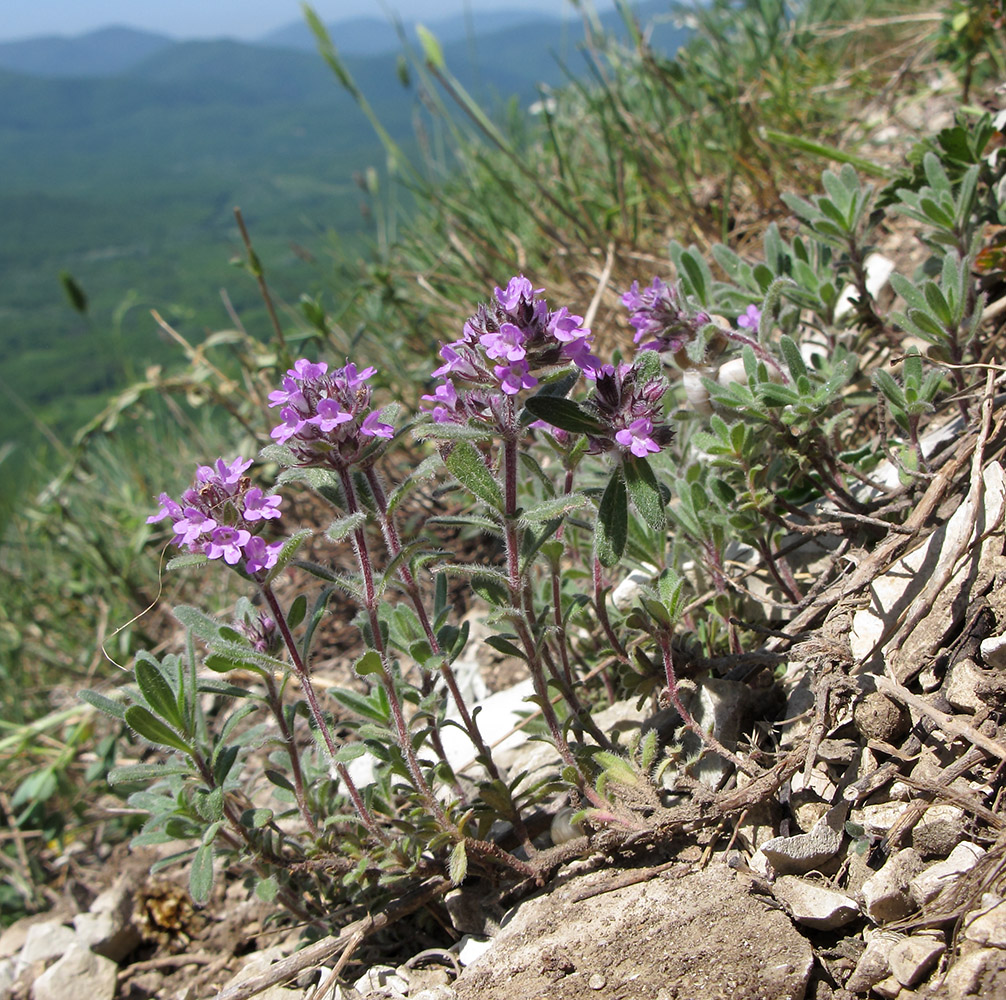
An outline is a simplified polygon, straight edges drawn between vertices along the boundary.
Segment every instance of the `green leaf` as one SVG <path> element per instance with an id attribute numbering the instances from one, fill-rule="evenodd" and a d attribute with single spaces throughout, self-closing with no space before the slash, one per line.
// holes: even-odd
<path id="1" fill-rule="evenodd" d="M 584 495 L 577 493 L 570 493 L 542 503 L 521 512 L 520 519 L 523 524 L 530 525 L 548 521 L 558 518 L 570 511 L 584 506 L 588 501 Z"/>
<path id="2" fill-rule="evenodd" d="M 467 872 L 467 858 L 464 839 L 456 843 L 451 852 L 449 862 L 449 874 L 451 881 L 454 885 L 460 885 L 465 879 Z"/>
<path id="3" fill-rule="evenodd" d="M 599 434 L 605 429 L 602 423 L 587 412 L 573 400 L 549 395 L 537 395 L 528 399 L 525 404 L 527 411 L 534 417 L 570 433 Z"/>
<path id="4" fill-rule="evenodd" d="M 137 658 L 134 667 L 134 674 L 141 694 L 149 707 L 171 725 L 176 730 L 184 732 L 184 720 L 171 686 L 154 663 L 147 659 Z"/>
<path id="5" fill-rule="evenodd" d="M 144 739 L 153 744 L 178 750 L 192 756 L 193 748 L 177 733 L 143 706 L 134 705 L 126 709 L 124 717 L 128 726 Z"/>
<path id="6" fill-rule="evenodd" d="M 306 616 L 307 610 L 307 599 L 305 594 L 299 594 L 293 601 L 287 614 L 287 624 L 290 630 L 297 628 Z"/>
<path id="7" fill-rule="evenodd" d="M 487 468 L 481 452 L 467 441 L 459 441 L 445 460 L 449 470 L 461 484 L 480 500 L 496 510 L 502 510 L 503 500 L 499 485 Z"/>
<path id="8" fill-rule="evenodd" d="M 513 643 L 501 636 L 497 635 L 492 635 L 485 638 L 485 643 L 502 654 L 515 657 L 521 659 L 526 659 L 525 653 Z"/>
<path id="9" fill-rule="evenodd" d="M 628 508 L 626 487 L 620 467 L 613 472 L 600 501 L 595 536 L 595 543 L 597 556 L 603 566 L 612 566 L 621 558 L 626 544 L 628 525 Z"/>
<path id="10" fill-rule="evenodd" d="M 446 67 L 442 49 L 436 37 L 422 24 L 416 24 L 415 30 L 423 50 L 424 59 L 430 68 L 441 71 Z"/>
<path id="11" fill-rule="evenodd" d="M 168 776 L 183 775 L 190 775 L 194 773 L 190 764 L 177 758 L 172 762 L 159 762 L 155 764 L 136 764 L 116 766 L 108 773 L 108 781 L 110 785 L 145 783 L 156 781 Z"/>
<path id="12" fill-rule="evenodd" d="M 376 675 L 383 675 L 384 669 L 380 655 L 374 650 L 369 650 L 359 658 L 354 666 L 354 670 L 359 676 Z"/>
<path id="13" fill-rule="evenodd" d="M 648 461 L 644 457 L 628 456 L 623 460 L 623 467 L 628 494 L 635 508 L 651 528 L 656 531 L 662 531 L 666 525 L 664 509 L 664 499 Z"/>
<path id="14" fill-rule="evenodd" d="M 119 720 L 124 720 L 125 706 L 121 703 L 90 689 L 84 689 L 77 694 L 80 699 L 106 714 Z"/>
<path id="15" fill-rule="evenodd" d="M 366 522 L 366 512 L 358 511 L 352 514 L 334 520 L 326 530 L 326 537 L 335 542 L 342 540 Z"/>
<path id="16" fill-rule="evenodd" d="M 209 899 L 214 879 L 214 872 L 213 865 L 214 853 L 212 844 L 203 844 L 197 850 L 191 863 L 189 881 L 189 892 L 195 902 L 205 904 Z"/>
<path id="17" fill-rule="evenodd" d="M 605 751 L 600 751 L 594 755 L 594 759 L 603 769 L 607 779 L 626 786 L 634 786 L 638 784 L 639 780 L 638 774 L 627 760 L 615 754 Z"/>
<path id="18" fill-rule="evenodd" d="M 220 624 L 212 618 L 195 607 L 182 605 L 173 609 L 173 614 L 177 620 L 199 638 L 211 643 L 219 639 L 220 635 Z"/>

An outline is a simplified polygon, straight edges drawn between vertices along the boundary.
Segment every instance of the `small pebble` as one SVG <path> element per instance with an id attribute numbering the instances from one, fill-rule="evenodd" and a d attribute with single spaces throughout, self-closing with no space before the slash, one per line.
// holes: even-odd
<path id="1" fill-rule="evenodd" d="M 588 987 L 593 990 L 602 990 L 606 985 L 606 980 L 605 976 L 599 973 L 593 973 L 588 980 Z"/>

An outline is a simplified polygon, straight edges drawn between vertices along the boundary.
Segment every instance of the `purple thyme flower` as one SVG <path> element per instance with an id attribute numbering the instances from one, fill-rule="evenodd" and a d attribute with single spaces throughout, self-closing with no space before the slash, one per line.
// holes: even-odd
<path id="1" fill-rule="evenodd" d="M 641 458 L 660 451 L 669 444 L 673 436 L 673 431 L 663 418 L 663 398 L 667 389 L 667 382 L 663 376 L 646 373 L 645 366 L 638 360 L 631 365 L 622 363 L 617 366 L 606 365 L 596 371 L 594 390 L 583 404 L 583 408 L 605 425 L 605 431 L 589 435 L 590 453 L 627 452 Z"/>
<path id="2" fill-rule="evenodd" d="M 629 291 L 623 294 L 622 302 L 630 311 L 629 323 L 637 330 L 633 341 L 644 349 L 677 352 L 684 348 L 710 320 L 708 315 L 701 311 L 693 314 L 688 311 L 676 285 L 669 285 L 655 277 L 650 287 L 640 291 L 638 282 L 634 281 Z"/>
<path id="3" fill-rule="evenodd" d="M 744 329 L 757 330 L 761 316 L 761 311 L 754 305 L 749 305 L 744 314 L 737 318 L 737 326 Z"/>
<path id="4" fill-rule="evenodd" d="M 433 377 L 444 379 L 444 383 L 422 399 L 433 406 L 426 408 L 436 423 L 465 422 L 472 418 L 498 425 L 514 396 L 539 384 L 537 372 L 565 368 L 571 363 L 586 372 L 595 370 L 601 363 L 590 351 L 591 331 L 583 325 L 583 317 L 572 314 L 566 306 L 552 312 L 528 277 L 517 275 L 509 280 L 505 288 L 496 287 L 493 301 L 482 304 L 464 324 L 461 339 L 441 345 L 439 352 L 444 363 L 433 371 Z"/>
<path id="5" fill-rule="evenodd" d="M 638 457 L 644 457 L 650 453 L 660 452 L 660 447 L 651 436 L 653 429 L 652 421 L 646 417 L 639 417 L 631 423 L 629 427 L 621 430 L 615 434 L 615 440 L 624 448 L 628 448 L 632 454 Z"/>
<path id="6" fill-rule="evenodd" d="M 359 460 L 373 438 L 391 438 L 395 432 L 392 426 L 380 421 L 380 413 L 370 409 L 371 391 L 367 383 L 377 370 L 371 366 L 360 370 L 350 361 L 342 368 L 329 371 L 328 365 L 300 359 L 287 372 L 282 389 L 270 394 L 270 406 L 281 406 L 281 421 L 271 432 L 273 439 L 289 448 L 301 466 L 347 467 Z"/>
<path id="7" fill-rule="evenodd" d="M 256 534 L 265 521 L 280 517 L 281 497 L 265 495 L 261 488 L 252 486 L 245 473 L 252 463 L 239 457 L 230 464 L 219 458 L 212 466 L 198 466 L 194 486 L 184 491 L 180 503 L 163 493 L 157 498 L 160 506 L 156 513 L 147 518 L 147 524 L 171 518 L 175 545 L 206 556 L 210 559 L 223 559 L 228 565 L 237 565 L 244 557 L 246 572 L 254 574 L 275 564 L 284 542 L 276 542 L 269 546 Z"/>

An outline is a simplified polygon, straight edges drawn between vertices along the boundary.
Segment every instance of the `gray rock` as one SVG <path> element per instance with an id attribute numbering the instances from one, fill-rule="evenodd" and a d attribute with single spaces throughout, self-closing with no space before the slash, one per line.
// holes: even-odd
<path id="1" fill-rule="evenodd" d="M 0 959 L 0 1000 L 7 1000 L 10 994 L 10 988 L 15 981 L 17 972 L 15 959 L 11 958 Z"/>
<path id="2" fill-rule="evenodd" d="M 982 901 L 982 909 L 968 914 L 964 922 L 964 937 L 984 946 L 1006 949 L 1006 902 L 991 894 L 984 894 Z"/>
<path id="3" fill-rule="evenodd" d="M 417 993 L 413 994 L 410 1000 L 456 1000 L 456 992 L 449 986 L 443 985 L 439 985 L 431 988 L 422 990 Z"/>
<path id="4" fill-rule="evenodd" d="M 923 869 L 924 865 L 918 853 L 913 848 L 905 848 L 890 857 L 883 867 L 863 884 L 862 890 L 866 914 L 876 923 L 884 923 L 904 917 L 914 909 L 915 904 L 909 891 L 909 884 Z"/>
<path id="5" fill-rule="evenodd" d="M 701 729 L 712 734 L 729 750 L 735 750 L 740 733 L 742 716 L 750 701 L 750 688 L 745 684 L 720 678 L 708 678 L 696 684 L 694 694 L 682 687 L 682 700 Z M 690 769 L 695 778 L 710 787 L 718 787 L 727 774 L 733 770 L 733 764 L 713 753 L 707 753 Z M 680 736 L 685 753 L 690 756 L 702 750 L 701 740 L 693 732 L 687 731 Z"/>
<path id="6" fill-rule="evenodd" d="M 623 613 L 628 613 L 635 604 L 643 589 L 652 586 L 657 569 L 653 567 L 651 572 L 641 569 L 633 569 L 614 589 L 610 595 L 611 602 L 616 609 Z"/>
<path id="7" fill-rule="evenodd" d="M 959 877 L 972 869 L 986 852 L 976 844 L 969 842 L 964 842 L 957 845 L 946 859 L 931 866 L 912 879 L 909 885 L 909 890 L 916 905 L 922 907 L 936 897 L 945 887 L 954 883 Z"/>
<path id="8" fill-rule="evenodd" d="M 73 920 L 78 942 L 99 954 L 119 962 L 140 944 L 142 936 L 134 920 L 134 896 L 129 879 L 121 876 L 111 887 L 96 898 L 87 913 L 78 914 Z"/>
<path id="9" fill-rule="evenodd" d="M 789 908 L 794 920 L 809 927 L 822 930 L 833 930 L 849 922 L 859 915 L 859 908 L 854 900 L 841 893 L 794 876 L 780 876 L 772 886 L 773 894 Z"/>
<path id="10" fill-rule="evenodd" d="M 118 969 L 116 963 L 76 943 L 72 943 L 62 957 L 36 979 L 33 986 L 33 1000 L 66 1000 L 70 997 L 85 997 L 89 1000 L 112 1000 L 116 991 Z"/>
<path id="11" fill-rule="evenodd" d="M 58 921 L 47 921 L 30 926 L 18 956 L 19 965 L 28 965 L 40 961 L 45 962 L 63 956 L 71 946 L 77 943 L 76 936 L 73 930 Z"/>
<path id="12" fill-rule="evenodd" d="M 758 853 L 766 859 L 774 871 L 779 874 L 804 874 L 825 864 L 837 855 L 841 847 L 844 834 L 844 824 L 849 805 L 843 801 L 829 810 L 809 833 L 786 837 L 777 837 L 763 844 Z"/>
<path id="13" fill-rule="evenodd" d="M 487 902 L 487 888 L 485 883 L 477 879 L 472 879 L 462 886 L 449 892 L 444 898 L 444 902 L 454 928 L 461 934 L 472 934 L 480 936 L 490 935 L 498 931 L 503 912 L 499 906 L 490 907 Z"/>
<path id="14" fill-rule="evenodd" d="M 892 974 L 902 986 L 913 989 L 933 968 L 946 949 L 941 932 L 916 934 L 896 943 L 891 949 L 888 957 Z"/>

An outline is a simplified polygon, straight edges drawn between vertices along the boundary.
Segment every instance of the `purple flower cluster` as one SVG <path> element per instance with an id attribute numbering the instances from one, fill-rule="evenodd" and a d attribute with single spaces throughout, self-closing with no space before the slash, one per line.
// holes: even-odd
<path id="1" fill-rule="evenodd" d="M 673 437 L 673 431 L 664 419 L 662 402 L 668 387 L 663 376 L 648 374 L 638 361 L 633 364 L 606 365 L 596 373 L 594 391 L 583 404 L 584 408 L 606 426 L 606 433 L 589 435 L 590 451 L 596 453 L 617 450 L 640 458 L 658 452 L 669 444 Z"/>
<path id="2" fill-rule="evenodd" d="M 704 312 L 691 313 L 686 309 L 676 285 L 669 285 L 655 277 L 650 287 L 640 291 L 638 282 L 634 281 L 629 291 L 623 293 L 622 302 L 630 311 L 629 323 L 636 329 L 633 341 L 644 349 L 678 352 L 694 339 L 700 329 L 710 322 L 710 317 Z"/>
<path id="3" fill-rule="evenodd" d="M 272 438 L 290 449 L 302 465 L 328 465 L 345 467 L 351 465 L 375 438 L 392 438 L 394 427 L 381 421 L 379 411 L 370 410 L 371 390 L 366 383 L 376 371 L 372 366 L 359 372 L 353 362 L 329 373 L 327 364 L 300 359 L 289 369 L 280 389 L 269 394 L 270 406 L 279 407 L 282 420 L 271 432 Z"/>
<path id="4" fill-rule="evenodd" d="M 199 466 L 194 485 L 183 493 L 179 502 L 163 493 L 159 496 L 160 510 L 146 519 L 149 524 L 171 517 L 175 544 L 192 552 L 205 554 L 209 559 L 222 559 L 230 565 L 237 565 L 243 558 L 245 570 L 251 575 L 273 568 L 283 547 L 283 541 L 267 544 L 257 533 L 265 521 L 280 517 L 281 497 L 273 495 L 267 497 L 259 487 L 253 487 L 245 472 L 252 463 L 239 457 L 229 465 L 219 458 L 212 466 Z"/>
<path id="5" fill-rule="evenodd" d="M 436 423 L 459 422 L 492 408 L 492 397 L 502 392 L 507 398 L 539 384 L 533 372 L 573 363 L 587 373 L 601 366 L 599 360 L 590 353 L 591 332 L 583 325 L 583 317 L 571 314 L 565 306 L 553 312 L 526 276 L 519 275 L 510 279 L 505 289 L 496 286 L 494 302 L 481 305 L 465 324 L 461 339 L 441 346 L 440 355 L 444 362 L 432 375 L 443 380 L 431 395 L 423 396 Z M 455 382 L 466 383 L 459 392 Z"/>

